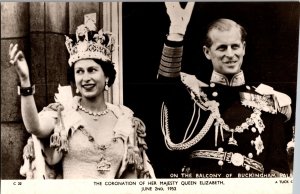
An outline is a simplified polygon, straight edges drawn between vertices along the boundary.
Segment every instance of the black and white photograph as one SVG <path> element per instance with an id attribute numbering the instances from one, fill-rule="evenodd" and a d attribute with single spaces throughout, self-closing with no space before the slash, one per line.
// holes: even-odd
<path id="1" fill-rule="evenodd" d="M 152 193 L 267 193 L 294 194 L 295 183 L 294 151 L 297 127 L 297 89 L 299 50 L 299 1 L 251 1 L 141 2 L 47 2 L 38 1 L 34 2 L 1 2 L 1 193 Z"/>

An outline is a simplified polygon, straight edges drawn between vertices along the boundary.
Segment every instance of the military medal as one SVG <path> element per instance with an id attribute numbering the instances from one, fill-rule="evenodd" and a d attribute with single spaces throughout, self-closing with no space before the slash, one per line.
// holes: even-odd
<path id="1" fill-rule="evenodd" d="M 232 135 L 229 139 L 228 143 L 229 145 L 233 145 L 238 146 L 237 142 L 234 137 L 234 130 L 232 130 Z"/>
<path id="2" fill-rule="evenodd" d="M 254 145 L 257 152 L 257 156 L 258 154 L 259 156 L 260 152 L 261 154 L 264 148 L 263 142 L 260 135 L 257 137 L 256 137 L 255 141 L 253 140 L 251 141 L 251 145 Z"/>

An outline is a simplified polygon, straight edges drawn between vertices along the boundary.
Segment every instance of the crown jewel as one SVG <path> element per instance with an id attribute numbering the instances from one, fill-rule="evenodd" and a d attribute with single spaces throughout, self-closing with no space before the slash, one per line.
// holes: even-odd
<path id="1" fill-rule="evenodd" d="M 110 32 L 103 32 L 102 28 L 97 33 L 95 24 L 90 19 L 88 22 L 77 27 L 76 34 L 76 43 L 70 37 L 66 36 L 66 40 L 65 44 L 68 51 L 70 55 L 69 61 L 68 62 L 70 66 L 80 59 L 98 59 L 104 61 L 111 61 L 112 52 L 114 48 L 114 44 L 115 42 L 114 38 Z"/>

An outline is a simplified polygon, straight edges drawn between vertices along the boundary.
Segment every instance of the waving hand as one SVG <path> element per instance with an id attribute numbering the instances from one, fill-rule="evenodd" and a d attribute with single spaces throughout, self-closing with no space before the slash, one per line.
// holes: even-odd
<path id="1" fill-rule="evenodd" d="M 184 9 L 181 7 L 179 2 L 166 2 L 165 4 L 167 11 L 167 15 L 168 13 L 171 22 L 169 30 L 169 34 L 179 34 L 183 36 L 185 35 L 185 32 L 191 16 L 195 2 L 188 2 L 185 8 Z"/>
<path id="2" fill-rule="evenodd" d="M 21 84 L 27 82 L 29 82 L 29 71 L 28 67 L 24 54 L 21 50 L 18 49 L 18 45 L 16 44 L 17 45 L 10 44 L 9 50 L 10 64 L 14 65 L 14 66 L 16 70 L 18 75 L 21 82 Z"/>

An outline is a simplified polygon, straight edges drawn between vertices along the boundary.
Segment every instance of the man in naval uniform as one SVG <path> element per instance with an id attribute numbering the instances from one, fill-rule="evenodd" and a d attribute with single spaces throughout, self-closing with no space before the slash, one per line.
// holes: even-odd
<path id="1" fill-rule="evenodd" d="M 165 145 L 159 151 L 160 159 L 152 160 L 158 177 L 168 178 L 173 177 L 201 177 L 208 178 L 209 176 L 226 177 L 272 177 L 277 176 L 281 173 L 288 173 L 288 168 L 284 124 L 291 116 L 291 99 L 285 94 L 279 92 L 267 85 L 252 86 L 245 84 L 244 73 L 241 68 L 246 46 L 246 32 L 242 26 L 231 20 L 222 18 L 212 23 L 208 29 L 206 41 L 203 50 L 207 59 L 211 61 L 213 68 L 210 83 L 203 83 L 194 76 L 181 72 L 181 62 L 183 50 L 183 42 L 186 29 L 190 19 L 194 4 L 190 1 L 185 8 L 181 8 L 180 3 L 175 3 L 166 3 L 167 12 L 171 22 L 168 35 L 162 53 L 158 74 L 158 80 L 163 88 L 163 101 L 161 109 L 161 127 Z"/>

